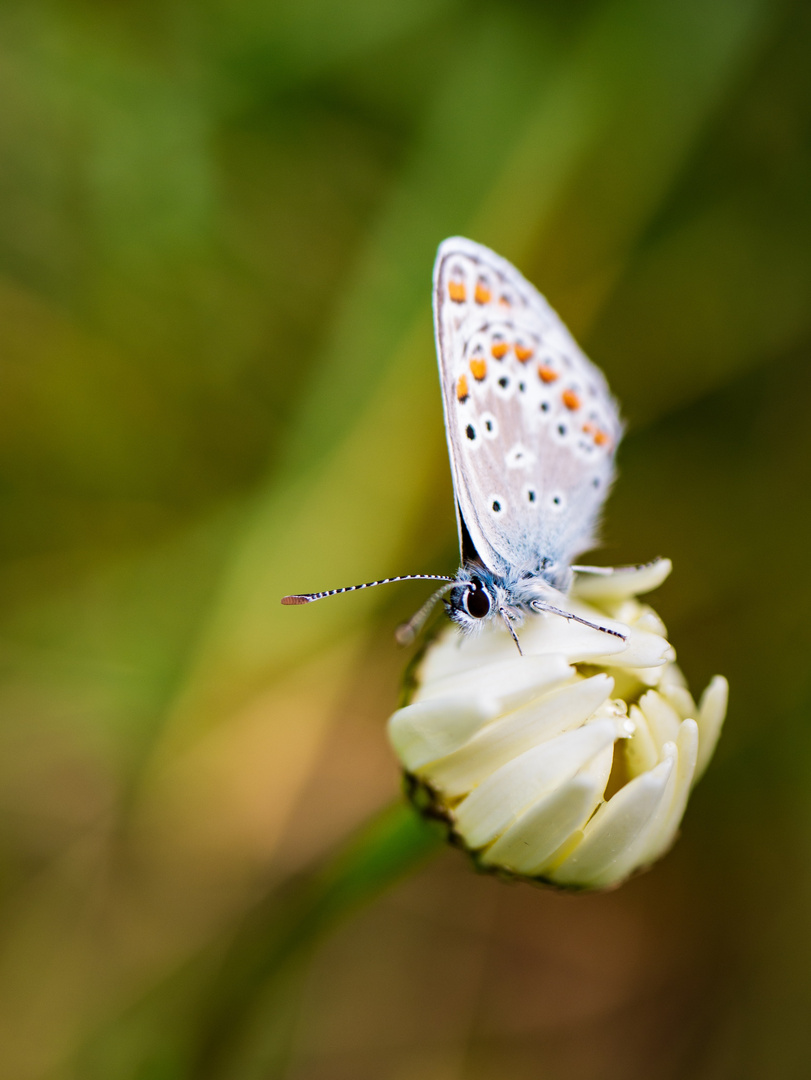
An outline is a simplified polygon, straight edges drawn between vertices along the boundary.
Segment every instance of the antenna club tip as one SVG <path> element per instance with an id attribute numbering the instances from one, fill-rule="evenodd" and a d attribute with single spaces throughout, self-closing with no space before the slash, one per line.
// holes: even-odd
<path id="1" fill-rule="evenodd" d="M 410 624 L 406 623 L 398 627 L 395 631 L 395 640 L 397 644 L 404 647 L 412 644 L 416 638 L 416 634 L 413 628 Z"/>
<path id="2" fill-rule="evenodd" d="M 281 604 L 284 606 L 295 606 L 310 603 L 310 596 L 294 594 L 292 595 L 284 596 L 281 600 Z"/>

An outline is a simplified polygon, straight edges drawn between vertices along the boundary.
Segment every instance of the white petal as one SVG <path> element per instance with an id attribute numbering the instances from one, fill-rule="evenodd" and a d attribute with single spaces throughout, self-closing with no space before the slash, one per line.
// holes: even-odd
<path id="1" fill-rule="evenodd" d="M 682 717 L 654 690 L 650 690 L 639 699 L 639 707 L 644 714 L 660 755 L 664 743 L 676 741 Z"/>
<path id="2" fill-rule="evenodd" d="M 714 752 L 726 714 L 728 701 L 728 682 L 723 676 L 715 676 L 703 693 L 699 706 L 697 719 L 699 730 L 699 748 L 695 776 L 696 781 L 702 775 Z"/>
<path id="3" fill-rule="evenodd" d="M 583 826 L 595 809 L 605 785 L 600 786 L 599 779 L 584 773 L 578 773 L 569 781 L 531 806 L 481 857 L 485 864 L 505 867 L 513 872 L 529 875 L 536 874 L 573 832 Z"/>
<path id="4" fill-rule="evenodd" d="M 605 791 L 613 765 L 614 757 L 618 745 L 624 745 L 627 739 L 623 739 L 620 744 L 614 743 L 605 747 L 580 769 L 577 776 L 588 776 L 596 782 L 601 793 Z"/>
<path id="5" fill-rule="evenodd" d="M 667 630 L 662 620 L 655 611 L 649 608 L 645 608 L 638 618 L 632 621 L 632 625 L 638 629 L 648 631 L 663 637 L 667 637 Z"/>
<path id="6" fill-rule="evenodd" d="M 455 827 L 470 848 L 477 849 L 492 841 L 529 805 L 567 781 L 594 756 L 623 734 L 621 720 L 602 719 L 547 741 L 507 763 L 481 783 L 454 811 Z"/>
<path id="7" fill-rule="evenodd" d="M 431 643 L 419 665 L 417 672 L 418 683 L 431 683 L 449 676 L 476 669 L 482 665 L 515 659 L 517 654 L 514 642 L 504 627 L 484 624 L 476 634 L 467 636 L 462 634 L 456 626 L 448 625 Z"/>
<path id="8" fill-rule="evenodd" d="M 599 610 L 605 611 L 612 618 L 627 625 L 656 634 L 663 637 L 668 637 L 667 629 L 659 615 L 648 605 L 643 604 L 635 598 L 601 604 Z"/>
<path id="9" fill-rule="evenodd" d="M 517 655 L 501 662 L 478 665 L 475 669 L 430 682 L 425 682 L 414 695 L 414 702 L 467 698 L 474 699 L 484 698 L 498 704 L 499 710 L 515 707 L 539 695 L 556 684 L 570 677 L 572 673 L 565 659 L 560 654 L 537 657 Z"/>
<path id="10" fill-rule="evenodd" d="M 661 585 L 671 572 L 673 563 L 668 559 L 658 559 L 648 565 L 618 569 L 608 575 L 577 573 L 572 588 L 572 593 L 582 599 L 600 602 L 621 599 L 649 592 Z"/>
<path id="11" fill-rule="evenodd" d="M 698 714 L 698 708 L 689 691 L 686 687 L 673 684 L 669 685 L 662 681 L 657 688 L 662 697 L 671 705 L 679 715 L 681 719 L 696 718 Z"/>
<path id="12" fill-rule="evenodd" d="M 658 763 L 660 756 L 660 748 L 651 732 L 647 719 L 638 706 L 634 705 L 630 710 L 630 717 L 635 726 L 635 731 L 629 740 L 623 745 L 629 777 L 632 778 L 650 770 Z"/>
<path id="13" fill-rule="evenodd" d="M 638 841 L 647 831 L 657 810 L 670 795 L 670 778 L 674 771 L 675 746 L 669 744 L 667 758 L 652 770 L 633 779 L 600 808 L 585 828 L 583 839 L 569 856 L 550 875 L 554 881 L 563 884 L 602 887 L 620 880 L 632 869 L 634 864 L 627 866 L 629 853 L 634 858 Z"/>
<path id="14" fill-rule="evenodd" d="M 643 686 L 649 688 L 654 688 L 659 685 L 663 668 L 659 667 L 636 668 L 621 669 L 627 674 L 634 678 Z"/>
<path id="15" fill-rule="evenodd" d="M 465 744 L 480 728 L 498 714 L 498 706 L 485 700 L 466 697 L 461 699 L 451 699 L 414 703 L 398 710 L 389 718 L 388 729 L 390 742 L 405 769 L 412 772 L 430 762 L 446 756 Z"/>
<path id="16" fill-rule="evenodd" d="M 590 662 L 604 664 L 608 666 L 618 665 L 635 669 L 657 667 L 675 658 L 675 652 L 667 640 L 660 635 L 630 627 L 626 647 L 620 653 L 605 651 L 590 658 Z"/>
<path id="17" fill-rule="evenodd" d="M 686 678 L 683 673 L 676 663 L 668 663 L 664 669 L 661 676 L 661 685 L 668 687 L 680 687 L 688 690 Z"/>
<path id="18" fill-rule="evenodd" d="M 600 610 L 607 612 L 612 618 L 627 625 L 636 625 L 644 611 L 643 607 L 635 597 L 610 603 L 601 603 Z M 659 632 L 657 627 L 654 632 Z M 644 625 L 642 629 L 647 629 Z"/>
<path id="19" fill-rule="evenodd" d="M 633 867 L 645 865 L 660 857 L 673 843 L 685 811 L 695 772 L 699 742 L 698 726 L 694 720 L 687 719 L 681 724 L 676 745 L 677 749 L 675 780 L 669 806 L 663 814 L 659 816 L 636 855 Z"/>
<path id="20" fill-rule="evenodd" d="M 507 762 L 542 742 L 581 725 L 610 696 L 614 681 L 603 673 L 552 691 L 534 702 L 487 725 L 457 751 L 421 770 L 421 775 L 436 789 L 448 797 L 458 796 L 468 792 Z"/>

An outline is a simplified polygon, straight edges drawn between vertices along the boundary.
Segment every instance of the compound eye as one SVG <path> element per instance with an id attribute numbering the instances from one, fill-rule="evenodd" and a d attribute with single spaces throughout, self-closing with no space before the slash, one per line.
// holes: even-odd
<path id="1" fill-rule="evenodd" d="M 490 598 L 480 579 L 474 577 L 464 596 L 464 605 L 469 615 L 476 619 L 481 619 L 485 617 L 489 614 L 491 607 L 491 603 Z"/>

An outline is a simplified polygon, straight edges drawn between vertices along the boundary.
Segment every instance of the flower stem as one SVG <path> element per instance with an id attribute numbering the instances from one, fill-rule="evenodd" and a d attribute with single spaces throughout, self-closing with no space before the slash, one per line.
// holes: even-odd
<path id="1" fill-rule="evenodd" d="M 206 1014 L 199 1026 L 200 1041 L 193 1051 L 189 1075 L 198 1080 L 242 1075 L 239 1064 L 258 1029 L 274 1018 L 260 1016 L 260 1004 L 270 1001 L 276 984 L 293 973 L 297 965 L 336 922 L 375 897 L 440 848 L 444 833 L 419 817 L 410 806 L 398 801 L 373 819 L 317 871 L 294 881 L 288 887 L 263 901 L 245 921 L 227 950 L 216 980 L 216 989 L 206 1003 Z"/>

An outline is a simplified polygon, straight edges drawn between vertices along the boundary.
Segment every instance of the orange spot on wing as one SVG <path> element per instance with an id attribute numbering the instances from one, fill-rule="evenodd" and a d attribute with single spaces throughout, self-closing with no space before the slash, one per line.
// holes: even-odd
<path id="1" fill-rule="evenodd" d="M 476 380 L 481 381 L 485 378 L 487 370 L 487 365 L 485 359 L 480 357 L 475 357 L 470 360 L 470 370 Z"/>
<path id="2" fill-rule="evenodd" d="M 529 347 L 516 343 L 515 347 L 515 354 L 518 360 L 522 363 L 526 363 L 533 355 L 533 349 Z"/>
<path id="3" fill-rule="evenodd" d="M 495 359 L 500 360 L 505 356 L 508 351 L 509 347 L 505 341 L 500 340 L 498 341 L 494 341 L 491 347 L 491 353 Z"/>
<path id="4" fill-rule="evenodd" d="M 452 302 L 461 303 L 466 300 L 466 290 L 464 282 L 451 280 L 448 284 L 448 295 Z"/>
<path id="5" fill-rule="evenodd" d="M 588 423 L 583 424 L 582 430 L 584 433 L 591 434 L 596 431 L 595 425 L 590 422 L 586 422 Z"/>
<path id="6" fill-rule="evenodd" d="M 477 283 L 475 290 L 475 299 L 478 304 L 486 304 L 490 302 L 491 298 L 491 290 L 484 281 L 480 280 Z"/>
<path id="7" fill-rule="evenodd" d="M 559 378 L 559 374 L 555 370 L 548 366 L 543 364 L 538 364 L 538 375 L 544 383 L 551 383 L 555 381 Z"/>
<path id="8" fill-rule="evenodd" d="M 601 430 L 597 430 L 594 436 L 594 440 L 597 445 L 607 445 L 610 441 L 608 433 Z"/>
<path id="9" fill-rule="evenodd" d="M 466 374 L 461 374 L 457 382 L 456 391 L 458 401 L 462 403 L 467 400 L 469 394 Z"/>
<path id="10" fill-rule="evenodd" d="M 510 298 L 506 295 L 501 295 L 499 300 L 499 304 L 505 308 L 509 308 L 512 306 L 512 302 Z"/>
<path id="11" fill-rule="evenodd" d="M 580 406 L 581 402 L 577 393 L 570 389 L 565 389 L 562 395 L 562 399 L 565 406 L 572 411 L 577 410 Z"/>

